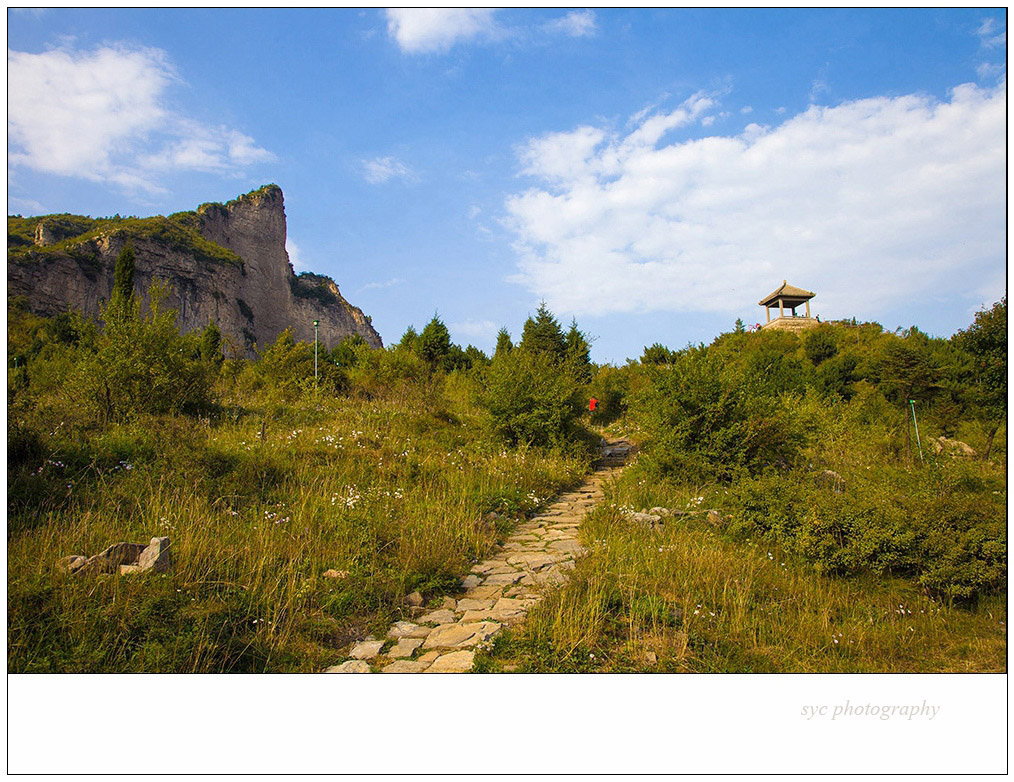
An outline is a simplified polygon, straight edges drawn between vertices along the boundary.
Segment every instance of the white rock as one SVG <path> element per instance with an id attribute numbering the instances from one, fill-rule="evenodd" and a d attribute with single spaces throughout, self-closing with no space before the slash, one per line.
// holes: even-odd
<path id="1" fill-rule="evenodd" d="M 151 570 L 158 572 L 164 572 L 169 569 L 171 562 L 170 539 L 166 537 L 151 538 L 150 544 L 140 553 L 136 563 L 140 571 Z"/>
<path id="2" fill-rule="evenodd" d="M 366 660 L 377 656 L 385 642 L 382 641 L 363 641 L 354 646 L 349 653 L 349 656 L 358 660 Z"/>

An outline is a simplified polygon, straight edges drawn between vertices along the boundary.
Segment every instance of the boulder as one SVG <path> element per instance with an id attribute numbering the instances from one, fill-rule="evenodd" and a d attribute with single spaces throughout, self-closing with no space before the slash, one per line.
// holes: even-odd
<path id="1" fill-rule="evenodd" d="M 628 518 L 632 521 L 651 529 L 662 526 L 662 517 L 655 514 L 639 512 L 628 513 Z"/>
<path id="2" fill-rule="evenodd" d="M 415 591 L 406 596 L 405 601 L 407 605 L 414 607 L 418 607 L 422 606 L 424 601 L 421 592 Z"/>
<path id="3" fill-rule="evenodd" d="M 946 452 L 949 455 L 961 458 L 974 458 L 976 455 L 976 451 L 966 443 L 942 436 L 937 438 L 930 438 L 934 452 L 938 454 Z"/>
<path id="4" fill-rule="evenodd" d="M 171 565 L 170 541 L 168 537 L 157 537 L 151 539 L 150 543 L 141 553 L 137 560 L 137 565 L 141 571 L 150 570 L 157 572 L 165 572 Z"/>
<path id="5" fill-rule="evenodd" d="M 121 565 L 132 565 L 136 563 L 141 553 L 147 547 L 143 544 L 120 542 L 110 546 L 101 552 L 89 558 L 73 572 L 81 574 L 117 573 Z"/>
<path id="6" fill-rule="evenodd" d="M 86 563 L 87 557 L 80 555 L 71 555 L 62 558 L 56 562 L 56 567 L 61 570 L 71 573 L 75 572 Z"/>

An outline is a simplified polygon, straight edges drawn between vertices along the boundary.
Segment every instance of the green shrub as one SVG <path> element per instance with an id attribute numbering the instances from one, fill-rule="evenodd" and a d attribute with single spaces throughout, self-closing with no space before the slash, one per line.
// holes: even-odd
<path id="1" fill-rule="evenodd" d="M 142 317 L 140 301 L 113 302 L 103 311 L 105 326 L 95 352 L 85 352 L 81 357 L 70 385 L 70 393 L 79 392 L 81 400 L 104 421 L 123 420 L 140 414 L 195 413 L 210 407 L 213 374 L 207 362 L 201 361 L 198 335 L 181 335 L 176 325 L 176 311 L 161 308 L 167 292 L 165 288 L 156 284 L 149 291 L 149 312 Z"/>
<path id="2" fill-rule="evenodd" d="M 493 436 L 509 444 L 527 443 L 535 445 L 561 444 L 571 435 L 582 408 L 583 390 L 578 383 L 576 369 L 567 363 L 561 365 L 551 351 L 534 352 L 520 347 L 494 357 L 490 365 L 481 370 L 476 402 L 486 414 L 486 427 Z"/>
<path id="3" fill-rule="evenodd" d="M 314 374 L 314 362 L 313 347 L 307 343 L 294 341 L 290 329 L 285 329 L 267 349 L 260 353 L 259 358 L 253 365 L 253 373 L 261 387 L 273 390 L 288 398 L 294 397 L 308 380 L 312 381 Z"/>
<path id="4" fill-rule="evenodd" d="M 715 479 L 728 480 L 742 471 L 757 472 L 771 466 L 788 466 L 796 457 L 799 441 L 777 397 L 763 394 L 763 385 L 756 376 L 707 349 L 691 348 L 676 354 L 672 364 L 644 367 L 646 383 L 631 399 L 631 416 L 645 435 L 644 456 L 663 475 L 673 475 L 692 481 Z"/>

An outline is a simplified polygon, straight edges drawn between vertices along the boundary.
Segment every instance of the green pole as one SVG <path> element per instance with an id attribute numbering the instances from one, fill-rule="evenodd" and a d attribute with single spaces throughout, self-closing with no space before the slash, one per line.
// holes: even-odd
<path id="1" fill-rule="evenodd" d="M 911 409 L 917 439 L 917 443 L 921 461 L 923 461 L 923 454 L 921 448 L 921 444 L 915 410 L 915 400 L 910 399 L 909 402 Z"/>
<path id="2" fill-rule="evenodd" d="M 315 349 L 314 353 L 315 383 L 317 382 L 318 376 L 318 332 L 319 320 L 314 320 L 313 322 L 315 330 Z"/>

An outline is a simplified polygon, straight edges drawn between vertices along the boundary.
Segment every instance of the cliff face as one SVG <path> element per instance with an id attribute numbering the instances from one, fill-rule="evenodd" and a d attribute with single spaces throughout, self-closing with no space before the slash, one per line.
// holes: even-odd
<path id="1" fill-rule="evenodd" d="M 181 331 L 202 330 L 212 319 L 240 354 L 252 357 L 254 344 L 263 349 L 288 327 L 296 340 L 313 341 L 315 320 L 319 320 L 318 339 L 330 349 L 347 335 L 359 334 L 373 347 L 383 346 L 368 317 L 342 297 L 335 282 L 324 276 L 294 274 L 285 249 L 286 223 L 282 190 L 272 184 L 225 204 L 204 204 L 196 212 L 143 220 L 97 221 L 63 215 L 43 218 L 22 232 L 34 231 L 29 248 L 24 238 L 13 235 L 10 218 L 8 233 L 8 296 L 25 296 L 34 312 L 50 315 L 72 307 L 94 316 L 112 291 L 115 260 L 127 241 L 133 242 L 135 253 L 135 291 L 143 297 L 154 279 L 167 283 L 170 292 L 165 305 L 177 309 Z"/>

